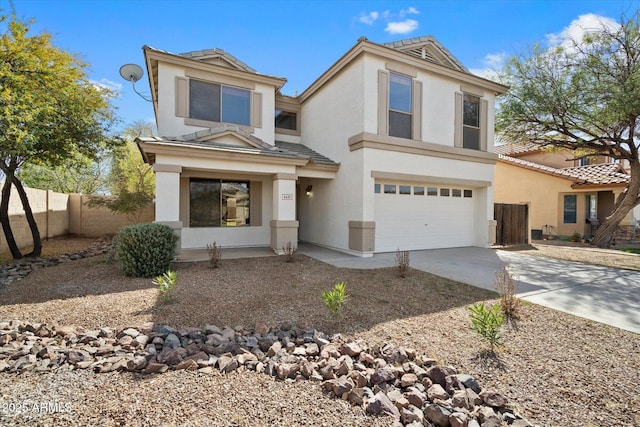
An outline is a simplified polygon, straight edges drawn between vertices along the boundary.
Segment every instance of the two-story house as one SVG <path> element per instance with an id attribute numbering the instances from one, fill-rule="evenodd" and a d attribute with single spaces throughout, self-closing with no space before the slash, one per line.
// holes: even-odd
<path id="1" fill-rule="evenodd" d="M 561 236 L 570 236 L 576 233 L 582 236 L 592 236 L 600 222 L 611 213 L 616 199 L 628 184 L 630 178 L 623 165 L 606 156 L 591 156 L 551 147 L 544 148 L 534 144 L 503 144 L 495 147 L 495 152 L 500 155 L 495 169 L 495 203 L 528 204 L 528 222 L 533 238 Z M 637 220 L 640 216 L 640 206 L 628 213 L 619 226 L 614 236 L 618 239 L 627 240 L 635 238 L 637 233 Z"/>
<path id="2" fill-rule="evenodd" d="M 215 241 L 224 247 L 269 246 L 278 252 L 290 242 L 295 247 L 300 240 L 362 256 L 370 256 L 375 252 L 469 246 L 486 246 L 494 242 L 495 226 L 493 219 L 493 176 L 497 155 L 492 153 L 495 97 L 508 88 L 472 74 L 433 37 L 420 37 L 381 45 L 362 38 L 297 97 L 285 96 L 280 93 L 286 79 L 259 73 L 221 49 L 175 54 L 145 46 L 143 50 L 150 83 L 159 137 L 137 139 L 143 158 L 154 167 L 157 182 L 156 221 L 172 226 L 181 237 L 181 250 L 204 248 Z"/>

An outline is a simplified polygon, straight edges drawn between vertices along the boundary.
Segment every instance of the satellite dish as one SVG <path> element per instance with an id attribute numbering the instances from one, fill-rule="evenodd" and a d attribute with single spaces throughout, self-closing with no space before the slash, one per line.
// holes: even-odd
<path id="1" fill-rule="evenodd" d="M 143 71 L 141 67 L 135 64 L 126 64 L 121 67 L 119 71 L 122 78 L 133 83 L 134 83 L 141 79 L 142 75 L 143 75 Z"/>

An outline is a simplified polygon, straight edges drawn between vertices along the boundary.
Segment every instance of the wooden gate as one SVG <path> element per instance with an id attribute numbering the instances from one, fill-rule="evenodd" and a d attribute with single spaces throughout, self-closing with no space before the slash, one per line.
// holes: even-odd
<path id="1" fill-rule="evenodd" d="M 528 243 L 528 238 L 527 234 L 528 226 L 528 206 L 521 204 L 500 204 L 496 203 L 494 206 L 494 217 L 497 223 L 496 234 L 496 244 L 505 246 L 508 245 L 519 245 Z"/>

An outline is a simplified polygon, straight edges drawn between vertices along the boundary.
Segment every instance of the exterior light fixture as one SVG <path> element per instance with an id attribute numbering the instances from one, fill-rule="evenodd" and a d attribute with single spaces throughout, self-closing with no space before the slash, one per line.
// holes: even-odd
<path id="1" fill-rule="evenodd" d="M 312 194 L 312 189 L 313 189 L 312 185 L 308 185 L 306 188 L 306 195 L 310 197 Z"/>

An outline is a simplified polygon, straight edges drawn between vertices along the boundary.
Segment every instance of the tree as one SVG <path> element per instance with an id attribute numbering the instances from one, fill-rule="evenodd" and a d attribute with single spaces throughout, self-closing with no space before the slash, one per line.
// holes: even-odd
<path id="1" fill-rule="evenodd" d="M 76 156 L 63 164 L 52 168 L 44 165 L 25 164 L 18 173 L 18 177 L 25 186 L 33 188 L 44 189 L 50 190 L 61 193 L 103 194 L 107 191 L 108 172 L 105 161 L 101 159 L 95 160 L 82 156 Z"/>
<path id="2" fill-rule="evenodd" d="M 15 186 L 22 203 L 32 235 L 34 250 L 26 256 L 39 256 L 41 249 L 40 235 L 23 184 L 16 173 L 26 164 L 58 166 L 79 155 L 94 158 L 110 139 L 107 133 L 115 118 L 108 98 L 113 94 L 87 80 L 87 65 L 72 54 L 52 45 L 52 36 L 47 33 L 29 35 L 31 22 L 23 22 L 17 19 L 14 12 L 10 17 L 6 15 L 0 16 L 0 26 L 3 30 L 0 34 L 0 170 L 5 176 L 0 203 L 0 221 L 13 258 L 17 259 L 23 256 L 16 244 L 9 221 L 8 208 L 12 185 Z"/>
<path id="3" fill-rule="evenodd" d="M 126 215 L 132 222 L 140 222 L 140 215 L 143 209 L 152 202 L 155 194 L 155 177 L 152 167 L 144 162 L 137 146 L 134 141 L 137 136 L 150 136 L 152 132 L 152 124 L 138 121 L 131 124 L 124 129 L 122 139 L 126 142 L 112 151 L 111 169 L 107 185 L 112 197 L 90 197 L 89 207 L 105 207 L 114 212 Z"/>
<path id="4" fill-rule="evenodd" d="M 601 22 L 601 28 L 589 31 L 580 39 L 567 39 L 563 45 L 545 49 L 536 44 L 529 54 L 511 58 L 503 71 L 503 81 L 512 87 L 502 99 L 496 117 L 497 136 L 507 142 L 528 142 L 550 147 L 557 147 L 575 150 L 577 156 L 600 154 L 627 161 L 629 165 L 630 181 L 616 201 L 612 212 L 602 223 L 593 238 L 592 245 L 600 247 L 610 247 L 614 231 L 628 212 L 640 203 L 640 172 L 638 131 L 640 127 L 640 16 L 637 12 L 630 20 L 620 19 L 620 25 L 612 26 Z"/>

